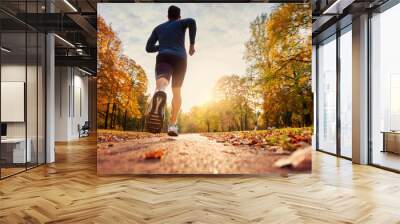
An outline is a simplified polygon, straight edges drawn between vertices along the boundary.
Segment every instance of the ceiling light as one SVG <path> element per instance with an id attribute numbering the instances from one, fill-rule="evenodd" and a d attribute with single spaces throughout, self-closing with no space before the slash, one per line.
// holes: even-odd
<path id="1" fill-rule="evenodd" d="M 60 36 L 56 34 L 53 35 L 62 41 L 66 44 L 73 48 L 75 48 L 75 45 L 74 45 L 70 42 Z"/>
<path id="2" fill-rule="evenodd" d="M 67 1 L 69 0 L 64 0 L 64 3 L 68 5 L 73 11 L 78 12 L 78 10 L 69 2 Z"/>
<path id="3" fill-rule="evenodd" d="M 78 71 L 79 70 L 84 73 L 90 76 L 93 75 L 93 74 L 89 72 L 78 67 Z"/>
<path id="4" fill-rule="evenodd" d="M 2 47 L 1 46 L 1 51 L 3 51 L 7 53 L 10 53 L 12 51 L 6 48 Z"/>
<path id="5" fill-rule="evenodd" d="M 83 55 L 84 54 L 83 49 L 79 48 L 77 48 L 76 51 L 78 55 Z"/>
<path id="6" fill-rule="evenodd" d="M 322 14 L 342 14 L 344 9 L 346 8 L 354 2 L 356 0 L 337 0 L 327 8 Z"/>

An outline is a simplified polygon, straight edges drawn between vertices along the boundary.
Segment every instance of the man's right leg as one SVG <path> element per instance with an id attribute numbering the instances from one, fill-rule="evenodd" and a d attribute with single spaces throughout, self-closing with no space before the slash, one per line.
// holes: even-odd
<path id="1" fill-rule="evenodd" d="M 173 94 L 172 103 L 172 111 L 171 115 L 170 124 L 175 125 L 176 125 L 177 121 L 177 117 L 180 110 L 180 109 L 182 102 L 181 91 L 181 87 L 173 87 L 172 90 Z"/>
<path id="2" fill-rule="evenodd" d="M 162 129 L 163 125 L 164 115 L 164 109 L 166 102 L 167 96 L 165 91 L 169 83 L 169 80 L 161 74 L 160 74 L 156 77 L 158 77 L 156 81 L 156 89 L 151 101 L 148 112 L 146 120 L 146 127 L 147 131 L 154 133 L 160 133 Z"/>
<path id="3" fill-rule="evenodd" d="M 168 88 L 169 80 L 162 75 L 158 76 L 161 78 L 157 78 L 156 83 L 156 91 L 155 89 L 156 93 L 158 91 L 162 91 L 166 92 L 166 90 L 167 86 Z"/>
<path id="4" fill-rule="evenodd" d="M 184 79 L 186 71 L 187 65 L 186 59 L 184 58 L 176 57 L 174 61 L 174 73 L 172 77 L 172 90 L 173 94 L 172 103 L 172 111 L 169 125 L 168 130 L 168 135 L 173 136 L 178 136 L 177 118 L 182 102 L 181 93 L 181 89 Z"/>

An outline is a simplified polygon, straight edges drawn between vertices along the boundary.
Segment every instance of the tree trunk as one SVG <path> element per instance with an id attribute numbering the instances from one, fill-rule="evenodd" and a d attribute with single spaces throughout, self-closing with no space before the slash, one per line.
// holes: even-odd
<path id="1" fill-rule="evenodd" d="M 284 126 L 287 127 L 291 127 L 292 125 L 292 121 L 291 116 L 292 118 L 292 112 L 290 111 L 286 111 L 284 114 Z"/>
<path id="2" fill-rule="evenodd" d="M 124 117 L 123 128 L 124 132 L 126 130 L 127 116 L 127 109 L 125 109 Z"/>
<path id="3" fill-rule="evenodd" d="M 110 104 L 108 101 L 107 106 L 107 108 L 105 114 L 106 112 L 105 117 L 104 128 L 107 129 L 108 127 L 108 120 L 109 112 Z"/>
<path id="4" fill-rule="evenodd" d="M 115 106 L 115 102 L 112 106 L 111 115 L 110 128 L 112 129 L 114 126 L 114 118 Z"/>
<path id="5" fill-rule="evenodd" d="M 145 117 L 142 117 L 140 120 L 140 130 L 143 131 L 144 131 L 145 121 Z"/>
<path id="6" fill-rule="evenodd" d="M 311 126 L 312 124 L 312 114 L 313 113 L 309 112 L 308 113 L 304 115 L 304 122 L 305 126 Z M 304 111 L 308 111 L 307 109 L 307 105 L 304 101 L 303 104 L 303 109 Z"/>
<path id="7" fill-rule="evenodd" d="M 118 123 L 117 117 L 118 119 L 119 110 L 117 106 L 115 106 L 114 116 L 113 127 L 114 129 L 117 123 L 118 125 L 117 121 Z"/>
<path id="8" fill-rule="evenodd" d="M 265 125 L 264 123 L 265 129 L 267 129 L 269 128 L 269 123 L 268 116 L 266 112 L 264 112 L 264 119 Z"/>
<path id="9" fill-rule="evenodd" d="M 246 110 L 244 117 L 244 129 L 247 130 L 248 130 L 248 113 Z"/>

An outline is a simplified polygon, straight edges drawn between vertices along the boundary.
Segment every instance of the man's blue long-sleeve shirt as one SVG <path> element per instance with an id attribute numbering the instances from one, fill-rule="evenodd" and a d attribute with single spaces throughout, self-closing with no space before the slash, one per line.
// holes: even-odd
<path id="1" fill-rule="evenodd" d="M 153 31 L 147 42 L 146 47 L 146 52 L 156 52 L 170 54 L 186 58 L 185 39 L 185 32 L 188 27 L 189 33 L 190 44 L 195 44 L 196 28 L 196 24 L 195 20 L 191 18 L 186 18 L 188 19 L 172 20 L 168 21 L 157 26 Z M 157 46 L 156 44 L 158 40 L 159 44 Z"/>

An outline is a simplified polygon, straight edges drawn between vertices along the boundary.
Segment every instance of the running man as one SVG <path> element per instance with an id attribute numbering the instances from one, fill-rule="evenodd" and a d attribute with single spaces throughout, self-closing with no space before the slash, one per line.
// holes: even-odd
<path id="1" fill-rule="evenodd" d="M 172 90 L 173 94 L 172 103 L 172 111 L 170 121 L 168 127 L 168 135 L 173 136 L 178 136 L 177 118 L 181 105 L 181 87 L 183 83 L 186 71 L 187 63 L 187 58 L 185 46 L 185 35 L 186 29 L 189 29 L 189 36 L 190 42 L 189 55 L 193 55 L 195 51 L 196 22 L 193 18 L 181 19 L 180 12 L 180 8 L 172 5 L 168 9 L 168 21 L 157 26 L 152 32 L 147 42 L 146 51 L 150 53 L 158 52 L 156 59 L 155 71 L 156 81 L 156 89 L 151 101 L 146 120 L 146 129 L 153 133 L 160 133 L 163 125 L 164 109 L 167 100 L 166 89 L 172 77 Z M 158 46 L 156 44 L 158 40 Z"/>

